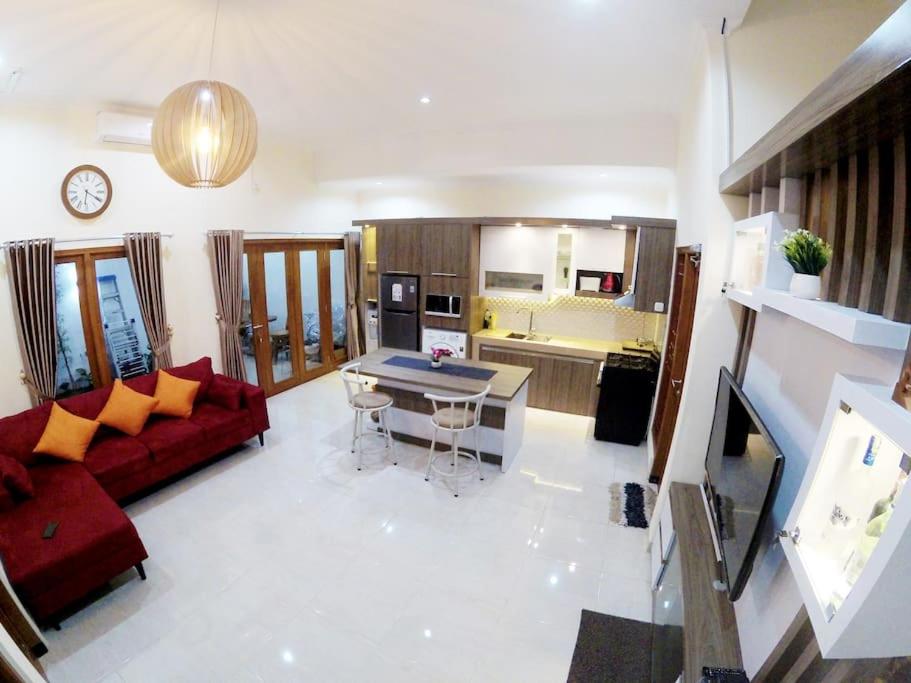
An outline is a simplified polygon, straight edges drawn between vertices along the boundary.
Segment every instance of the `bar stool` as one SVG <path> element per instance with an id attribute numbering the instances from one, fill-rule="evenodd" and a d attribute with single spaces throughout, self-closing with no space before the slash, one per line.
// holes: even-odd
<path id="1" fill-rule="evenodd" d="M 394 440 L 391 435 L 386 418 L 386 412 L 393 404 L 393 399 L 387 394 L 380 392 L 363 390 L 369 384 L 366 379 L 361 377 L 359 373 L 360 362 L 352 362 L 339 369 L 345 386 L 349 405 L 355 412 L 355 420 L 350 453 L 357 453 L 357 470 L 362 471 L 362 456 L 361 439 L 366 436 L 373 435 L 379 435 L 383 437 L 385 442 L 385 449 L 391 451 L 394 466 L 398 464 Z M 379 416 L 379 430 L 365 429 L 364 416 L 375 412 Z"/>
<path id="2" fill-rule="evenodd" d="M 443 396 L 427 393 L 423 396 L 432 402 L 433 412 L 431 419 L 434 429 L 424 481 L 430 481 L 431 471 L 441 477 L 455 480 L 455 497 L 459 497 L 460 485 L 460 477 L 478 472 L 480 481 L 484 479 L 481 467 L 481 458 L 479 446 L 479 429 L 484 402 L 491 389 L 489 384 L 483 392 L 468 396 Z M 451 449 L 436 456 L 434 454 L 438 431 L 450 432 Z M 460 437 L 468 432 L 473 432 L 475 449 L 473 454 L 459 446 Z M 469 458 L 471 466 L 467 471 L 459 472 L 459 456 Z M 441 458 L 452 459 L 447 469 L 443 469 L 435 462 Z"/>

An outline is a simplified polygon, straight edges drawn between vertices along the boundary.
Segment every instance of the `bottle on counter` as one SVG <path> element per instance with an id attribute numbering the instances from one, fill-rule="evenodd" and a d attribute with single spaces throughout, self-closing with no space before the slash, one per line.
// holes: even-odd
<path id="1" fill-rule="evenodd" d="M 871 435 L 863 460 L 864 465 L 869 466 L 873 466 L 881 444 L 881 438 L 875 435 Z"/>

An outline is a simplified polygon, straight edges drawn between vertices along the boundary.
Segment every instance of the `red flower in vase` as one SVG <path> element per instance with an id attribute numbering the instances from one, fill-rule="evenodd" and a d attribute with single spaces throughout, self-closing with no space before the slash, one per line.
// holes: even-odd
<path id="1" fill-rule="evenodd" d="M 451 357 L 453 354 L 451 350 L 444 348 L 433 348 L 431 354 L 434 362 L 440 362 L 443 357 Z"/>

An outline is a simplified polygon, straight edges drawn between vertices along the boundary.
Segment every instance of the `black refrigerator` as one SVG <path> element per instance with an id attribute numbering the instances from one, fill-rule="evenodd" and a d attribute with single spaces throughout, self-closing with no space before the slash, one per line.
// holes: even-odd
<path id="1" fill-rule="evenodd" d="M 417 276 L 390 274 L 382 274 L 381 279 L 380 304 L 380 346 L 415 351 L 420 349 L 419 300 L 419 280 Z"/>

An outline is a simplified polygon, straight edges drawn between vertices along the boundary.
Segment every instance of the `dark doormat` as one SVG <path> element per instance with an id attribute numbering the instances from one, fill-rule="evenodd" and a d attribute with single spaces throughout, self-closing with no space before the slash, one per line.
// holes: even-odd
<path id="1" fill-rule="evenodd" d="M 567 683 L 649 683 L 651 675 L 652 624 L 608 615 L 582 609 L 580 625 Z"/>

